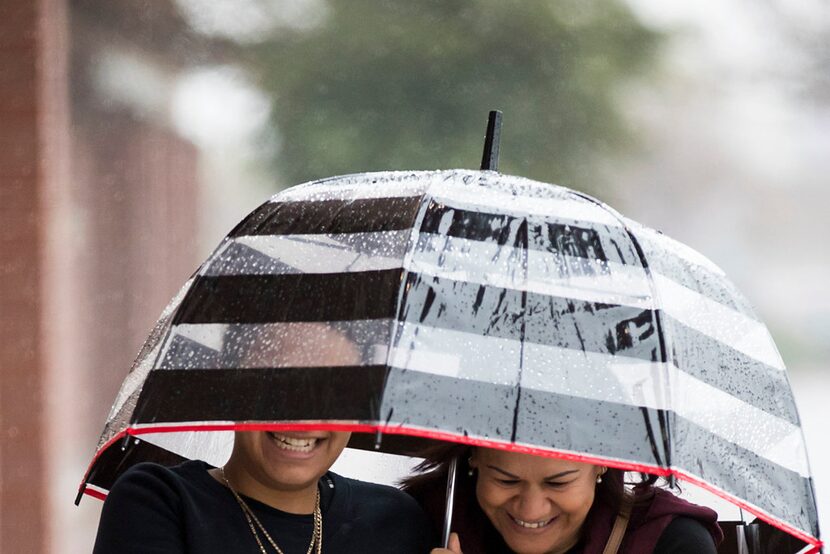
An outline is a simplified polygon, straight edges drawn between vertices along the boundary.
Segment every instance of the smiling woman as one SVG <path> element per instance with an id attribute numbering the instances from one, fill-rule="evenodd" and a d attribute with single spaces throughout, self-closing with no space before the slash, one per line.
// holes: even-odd
<path id="1" fill-rule="evenodd" d="M 424 554 L 430 550 L 433 535 L 426 516 L 412 498 L 394 488 L 341 477 L 329 470 L 349 442 L 350 432 L 313 431 L 236 431 L 232 451 L 225 465 L 215 468 L 198 459 L 170 468 L 148 463 L 136 465 L 123 474 L 113 486 L 104 504 L 94 550 L 95 554 L 163 553 L 167 554 L 249 552 L 293 554 L 331 552 L 347 554 L 384 553 Z M 257 367 L 265 363 L 293 367 L 352 363 L 359 354 L 350 338 L 324 324 L 308 323 L 277 331 L 260 331 L 248 337 L 243 346 L 235 333 L 226 333 L 223 339 L 226 354 L 245 367 Z"/>
<path id="2" fill-rule="evenodd" d="M 510 554 L 714 554 L 716 546 L 722 539 L 715 512 L 689 503 L 653 486 L 655 478 L 646 476 L 628 493 L 620 470 L 573 461 L 491 449 L 449 445 L 437 448 L 427 454 L 426 461 L 419 467 L 427 473 L 410 477 L 405 483 L 406 489 L 417 498 L 432 517 L 434 525 L 440 525 L 443 515 L 443 498 L 449 461 L 458 457 L 460 474 L 453 517 L 453 532 L 448 549 L 434 549 L 432 554 Z"/>
<path id="3" fill-rule="evenodd" d="M 145 463 L 133 467 L 116 482 L 105 502 L 94 550 L 95 554 L 114 553 L 183 553 L 274 552 L 294 553 L 329 552 L 362 554 L 367 552 L 424 554 L 429 551 L 432 534 L 426 517 L 413 499 L 391 487 L 362 482 L 342 477 L 328 470 L 348 442 L 349 432 L 236 432 L 232 456 L 222 468 L 212 468 L 202 461 L 190 461 L 171 468 Z"/>
<path id="4" fill-rule="evenodd" d="M 514 455 L 490 449 L 476 449 L 470 459 L 470 467 L 479 471 L 476 490 L 477 499 L 483 512 L 511 548 L 518 552 L 531 552 L 541 543 L 548 547 L 545 552 L 553 550 L 565 551 L 578 543 L 582 525 L 593 503 L 597 483 L 606 469 L 600 467 L 554 459 L 545 459 L 524 455 Z"/>

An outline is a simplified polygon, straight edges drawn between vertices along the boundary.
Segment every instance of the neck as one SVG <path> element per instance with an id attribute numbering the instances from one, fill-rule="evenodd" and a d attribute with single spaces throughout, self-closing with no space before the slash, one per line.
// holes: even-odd
<path id="1" fill-rule="evenodd" d="M 579 543 L 580 536 L 578 535 L 574 537 L 574 538 L 563 545 L 556 548 L 546 554 L 565 554 L 575 546 Z"/>
<path id="2" fill-rule="evenodd" d="M 270 487 L 258 481 L 242 469 L 229 462 L 224 467 L 224 476 L 227 480 L 227 484 L 240 494 L 256 500 L 281 511 L 294 514 L 312 514 L 315 508 L 317 493 L 317 483 L 315 482 L 303 488 L 286 490 Z M 211 475 L 224 485 L 226 485 L 220 468 L 209 471 Z"/>

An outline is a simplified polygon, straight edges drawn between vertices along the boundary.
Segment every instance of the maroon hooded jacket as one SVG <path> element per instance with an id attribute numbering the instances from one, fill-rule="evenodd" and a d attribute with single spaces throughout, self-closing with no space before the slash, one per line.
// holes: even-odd
<path id="1" fill-rule="evenodd" d="M 677 497 L 669 492 L 655 488 L 653 497 L 648 501 L 633 508 L 628 527 L 619 554 L 648 554 L 652 552 L 666 527 L 677 517 L 687 517 L 699 521 L 711 534 L 717 546 L 723 539 L 723 534 L 717 523 L 717 514 L 711 509 L 693 504 Z M 489 522 L 476 501 L 467 502 L 463 499 L 476 499 L 472 480 L 460 479 L 457 485 L 453 516 L 452 530 L 459 534 L 464 554 L 508 554 L 512 552 Z M 583 529 L 583 539 L 573 551 L 582 554 L 602 554 L 617 515 L 611 507 L 595 501 L 586 519 Z M 445 484 L 440 479 L 428 484 L 406 490 L 419 501 L 431 520 L 435 529 L 440 530 L 443 526 L 445 503 Z"/>
<path id="2" fill-rule="evenodd" d="M 698 520 L 709 532 L 717 546 L 723 539 L 723 534 L 717 523 L 717 514 L 712 509 L 690 503 L 662 489 L 653 488 L 654 495 L 650 502 L 644 506 L 638 506 L 633 509 L 627 530 L 618 554 L 640 554 L 653 552 L 662 534 L 671 522 L 678 517 L 685 517 Z M 586 521 L 582 554 L 602 554 L 617 515 L 611 508 L 603 504 L 595 503 Z"/>

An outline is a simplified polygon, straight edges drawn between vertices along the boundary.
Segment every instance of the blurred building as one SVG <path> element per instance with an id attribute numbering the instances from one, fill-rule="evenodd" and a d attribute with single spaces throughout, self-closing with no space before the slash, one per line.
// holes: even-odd
<path id="1" fill-rule="evenodd" d="M 73 492 L 81 478 L 76 469 L 85 466 L 95 449 L 88 438 L 97 435 L 125 371 L 161 309 L 197 265 L 197 149 L 172 131 L 166 107 L 171 79 L 185 67 L 214 55 L 205 39 L 190 35 L 169 1 L 9 0 L 0 5 L 0 212 L 2 252 L 0 290 L 0 486 L 0 552 L 79 551 L 71 545 L 74 528 L 88 535 L 90 527 L 76 525 L 78 514 L 98 512 L 72 507 Z"/>

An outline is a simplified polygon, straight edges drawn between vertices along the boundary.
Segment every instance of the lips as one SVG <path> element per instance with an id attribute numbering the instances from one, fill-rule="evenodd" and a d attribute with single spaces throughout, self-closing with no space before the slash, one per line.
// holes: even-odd
<path id="1" fill-rule="evenodd" d="M 292 452 L 305 453 L 310 453 L 317 445 L 321 439 L 314 437 L 303 437 L 291 436 L 284 434 L 272 432 L 267 432 L 267 434 L 274 444 L 280 449 Z"/>

